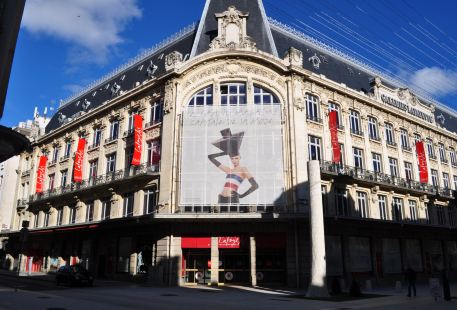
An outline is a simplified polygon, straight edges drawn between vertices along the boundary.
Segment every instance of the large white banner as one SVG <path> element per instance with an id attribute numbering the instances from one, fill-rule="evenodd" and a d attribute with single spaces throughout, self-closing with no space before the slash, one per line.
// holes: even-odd
<path id="1" fill-rule="evenodd" d="M 283 179 L 283 155 L 281 120 L 281 106 L 277 105 L 266 106 L 256 105 L 244 106 L 220 106 L 188 107 L 183 113 L 182 147 L 181 160 L 181 184 L 180 201 L 181 205 L 251 204 L 256 205 L 275 205 L 282 204 L 284 184 Z"/>

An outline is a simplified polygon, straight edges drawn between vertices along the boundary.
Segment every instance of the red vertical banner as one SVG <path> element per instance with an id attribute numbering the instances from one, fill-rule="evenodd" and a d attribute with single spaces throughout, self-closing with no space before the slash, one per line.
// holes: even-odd
<path id="1" fill-rule="evenodd" d="M 37 171 L 36 188 L 36 193 L 42 193 L 44 188 L 45 168 L 46 170 L 47 157 L 45 156 L 40 156 L 39 163 Z"/>
<path id="2" fill-rule="evenodd" d="M 86 141 L 85 139 L 81 138 L 80 138 L 78 142 L 77 150 L 75 154 L 74 164 L 73 177 L 74 182 L 81 182 L 82 180 L 82 172 L 83 166 L 84 152 Z"/>
<path id="3" fill-rule="evenodd" d="M 337 111 L 330 111 L 329 114 L 329 125 L 331 137 L 331 141 L 333 153 L 333 162 L 336 163 L 340 163 L 341 159 L 340 146 L 338 140 L 338 118 Z"/>
<path id="4" fill-rule="evenodd" d="M 137 166 L 140 165 L 142 149 L 142 136 L 143 132 L 142 125 L 143 120 L 141 116 L 137 114 L 135 115 L 134 116 L 134 151 L 131 165 Z"/>
<path id="5" fill-rule="evenodd" d="M 423 141 L 417 141 L 416 144 L 416 151 L 418 159 L 419 167 L 420 182 L 423 183 L 428 183 L 428 170 L 425 152 L 424 145 Z"/>

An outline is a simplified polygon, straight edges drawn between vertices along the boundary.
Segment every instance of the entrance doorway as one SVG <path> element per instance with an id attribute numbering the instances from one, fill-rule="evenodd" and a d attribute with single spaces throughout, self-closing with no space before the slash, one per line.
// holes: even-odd
<path id="1" fill-rule="evenodd" d="M 183 272 L 185 276 L 185 282 L 188 284 L 209 284 L 211 275 L 210 260 L 210 249 L 200 249 L 202 250 L 194 249 L 184 249 L 183 252 L 184 265 Z"/>

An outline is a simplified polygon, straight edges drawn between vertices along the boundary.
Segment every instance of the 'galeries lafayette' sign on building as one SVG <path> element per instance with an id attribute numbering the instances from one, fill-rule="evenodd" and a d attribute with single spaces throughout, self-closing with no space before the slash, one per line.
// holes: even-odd
<path id="1" fill-rule="evenodd" d="M 381 94 L 381 100 L 383 103 L 397 108 L 414 116 L 424 120 L 430 123 L 433 123 L 433 116 L 420 110 L 413 107 L 408 104 L 384 94 Z"/>

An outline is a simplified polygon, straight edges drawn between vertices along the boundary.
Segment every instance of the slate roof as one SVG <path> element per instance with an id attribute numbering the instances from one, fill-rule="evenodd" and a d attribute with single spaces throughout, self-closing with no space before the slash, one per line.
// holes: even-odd
<path id="1" fill-rule="evenodd" d="M 59 127 L 66 122 L 59 121 L 59 115 L 63 114 L 69 119 L 82 110 L 85 99 L 90 102 L 88 110 L 97 107 L 113 97 L 111 86 L 116 82 L 120 87 L 120 91 L 127 91 L 134 88 L 136 84 L 151 78 L 148 74 L 148 67 L 155 77 L 165 74 L 164 59 L 165 55 L 176 50 L 185 56 L 185 60 L 196 56 L 208 50 L 210 42 L 217 34 L 217 21 L 214 14 L 226 11 L 229 6 L 235 6 L 237 10 L 249 14 L 247 22 L 247 34 L 254 40 L 258 49 L 282 58 L 290 47 L 294 47 L 302 51 L 304 60 L 303 67 L 312 72 L 325 75 L 328 79 L 347 85 L 349 88 L 366 93 L 370 90 L 370 80 L 376 76 L 381 76 L 384 84 L 392 88 L 404 87 L 383 74 L 337 51 L 323 45 L 309 37 L 266 17 L 261 0 L 207 0 L 198 27 L 193 26 L 154 50 L 147 55 L 132 62 L 129 66 L 104 80 L 80 95 L 75 97 L 62 106 L 52 118 L 46 128 L 46 133 Z M 428 103 L 432 102 L 436 105 L 435 116 L 438 125 L 457 133 L 457 112 L 438 103 L 434 102 L 431 98 L 422 102 Z M 310 59 L 316 60 L 314 64 Z M 93 96 L 94 91 L 98 92 Z"/>

